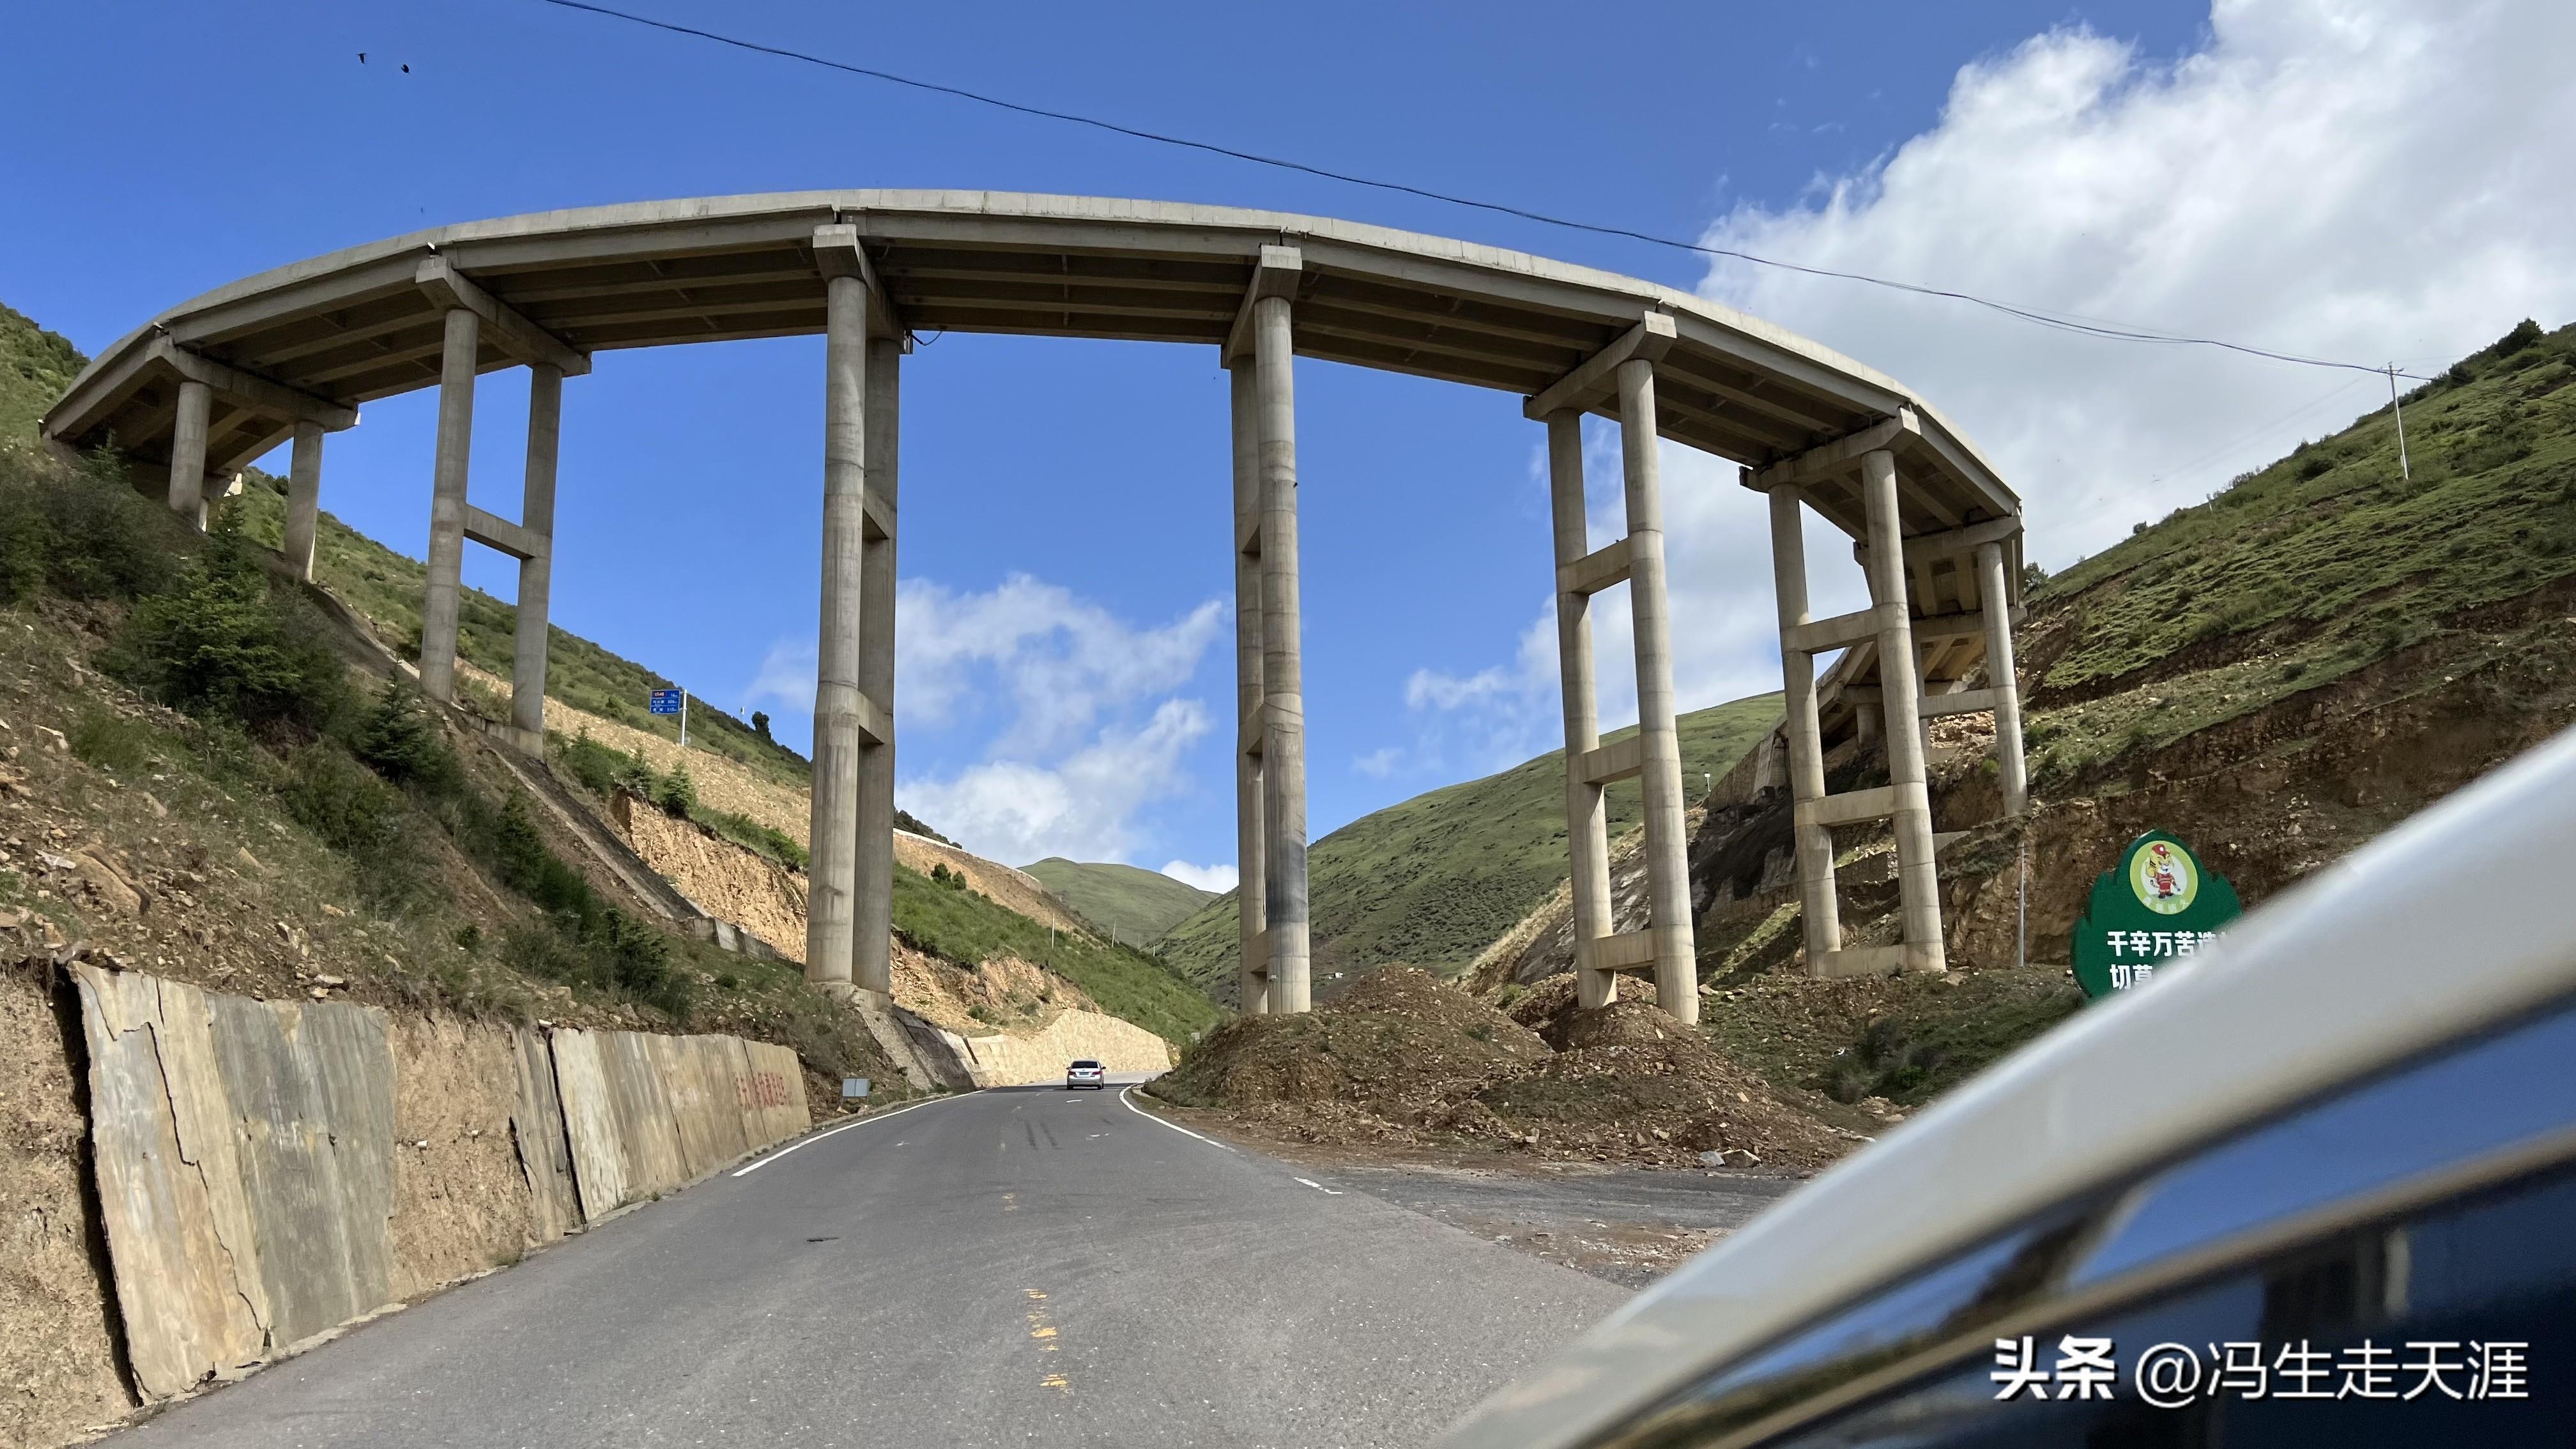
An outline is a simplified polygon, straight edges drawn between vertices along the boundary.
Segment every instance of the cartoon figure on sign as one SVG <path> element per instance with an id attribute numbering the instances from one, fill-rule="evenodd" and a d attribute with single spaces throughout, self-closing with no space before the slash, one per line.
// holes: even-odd
<path id="1" fill-rule="evenodd" d="M 2147 873 L 2147 879 L 2157 899 L 2164 900 L 2179 894 L 2180 884 L 2174 869 L 2170 847 L 2162 842 L 2154 842 L 2149 852 L 2151 858 Z"/>
<path id="2" fill-rule="evenodd" d="M 2171 916 L 2188 908 L 2199 893 L 2199 883 L 2192 859 L 2182 850 L 2164 840 L 2150 840 L 2133 855 L 2129 874 L 2132 891 L 2141 905 L 2158 915 Z"/>

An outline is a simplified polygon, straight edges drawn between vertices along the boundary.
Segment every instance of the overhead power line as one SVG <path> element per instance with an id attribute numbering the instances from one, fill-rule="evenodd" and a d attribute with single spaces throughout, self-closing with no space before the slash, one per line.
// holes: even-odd
<path id="1" fill-rule="evenodd" d="M 2388 367 L 2293 354 L 2220 339 L 2097 320 L 2004 302 L 1967 292 L 1830 268 L 1812 266 L 1619 226 L 1577 220 L 1506 203 L 1484 200 L 1136 127 L 1091 116 L 1026 104 L 962 87 L 935 82 L 577 0 L 539 0 L 547 4 L 767 56 L 799 62 L 1032 117 L 1086 127 L 1137 140 L 1182 148 L 1332 181 L 1502 215 L 1554 227 L 1637 242 L 1769 268 L 1971 304 L 2044 327 L 2103 339 L 2164 345 L 2208 347 L 2285 363 L 2387 376 Z"/>

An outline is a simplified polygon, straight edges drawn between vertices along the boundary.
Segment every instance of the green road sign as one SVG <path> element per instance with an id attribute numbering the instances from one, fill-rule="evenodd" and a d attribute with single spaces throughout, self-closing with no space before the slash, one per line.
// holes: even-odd
<path id="1" fill-rule="evenodd" d="M 2187 961 L 2213 944 L 2220 929 L 2243 913 L 2237 894 L 2224 878 L 2206 869 L 2180 840 L 2162 831 L 2150 831 L 2129 844 L 2116 867 L 2098 877 L 2073 936 L 2073 970 L 2088 996 L 2096 999 L 2146 984 L 2158 970 Z"/>

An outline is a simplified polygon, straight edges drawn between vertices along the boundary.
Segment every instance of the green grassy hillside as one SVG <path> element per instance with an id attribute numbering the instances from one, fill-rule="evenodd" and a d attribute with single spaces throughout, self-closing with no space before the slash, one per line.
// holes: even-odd
<path id="1" fill-rule="evenodd" d="M 426 566 L 354 531 L 325 510 L 321 517 L 315 552 L 315 579 L 382 627 L 402 635 L 395 647 L 417 640 Z M 550 629 L 547 693 L 553 699 L 644 731 L 676 739 L 677 717 L 649 715 L 645 702 L 651 689 L 677 687 L 677 682 L 558 627 Z M 690 700 L 691 747 L 725 756 L 792 787 L 802 788 L 811 773 L 807 760 L 698 696 Z M 515 606 L 468 587 L 460 604 L 458 653 L 474 665 L 507 680 L 513 670 Z M 253 470 L 239 499 L 245 535 L 274 548 L 283 541 L 283 481 Z"/>
<path id="2" fill-rule="evenodd" d="M 2071 780 L 2133 750 L 2154 750 L 2354 672 L 2440 634 L 2463 612 L 2527 594 L 2576 571 L 2576 387 L 2576 326 L 2545 334 L 2529 321 L 2404 399 L 2410 478 L 2400 474 L 2396 418 L 2387 406 L 2238 480 L 2211 500 L 2176 512 L 2120 544 L 2057 574 L 2033 592 L 2024 658 L 2033 678 L 2027 740 L 2037 781 Z"/>
<path id="3" fill-rule="evenodd" d="M 1127 942 L 1150 943 L 1215 899 L 1214 894 L 1160 873 L 1125 864 L 1076 862 L 1053 856 L 1022 868 L 1083 917 Z"/>
<path id="4" fill-rule="evenodd" d="M 1433 791 L 1353 821 L 1315 844 L 1309 854 L 1313 965 L 1319 988 L 1330 994 L 1330 972 L 1363 973 L 1394 961 L 1454 973 L 1547 896 L 1566 875 L 1563 754 L 1557 750 L 1489 777 Z M 1766 694 L 1694 712 L 1679 718 L 1686 793 L 1696 797 L 1704 774 L 1723 774 L 1780 717 L 1779 695 Z M 1164 958 L 1205 989 L 1230 998 L 1238 931 L 1236 897 L 1228 892 L 1171 931 L 1157 946 Z M 1609 790 L 1609 825 L 1614 835 L 1640 820 L 1636 785 L 1625 781 Z"/>
<path id="5" fill-rule="evenodd" d="M 386 629 L 416 640 L 426 566 L 352 530 L 326 511 L 317 536 L 315 568 L 318 581 Z M 676 687 L 676 682 L 557 627 L 551 631 L 548 692 L 554 699 L 646 731 L 676 738 L 676 718 L 647 714 L 644 700 L 651 689 Z M 0 440 L 34 439 L 38 420 L 87 361 L 69 342 L 5 306 L 0 306 Z M 692 742 L 801 789 L 810 771 L 805 759 L 701 699 L 691 700 Z M 515 608 L 480 591 L 467 589 L 461 604 L 459 654 L 478 667 L 507 679 L 512 669 Z M 252 469 L 238 501 L 245 536 L 274 548 L 283 542 L 283 479 Z"/>
<path id="6" fill-rule="evenodd" d="M 46 330 L 22 314 L 0 304 L 0 442 L 35 438 L 41 413 L 59 397 L 87 361 L 67 339 Z"/>
<path id="7" fill-rule="evenodd" d="M 1106 1011 L 1181 1044 L 1215 1024 L 1220 1015 L 1211 1000 L 1161 962 L 1137 950 L 1051 929 L 1006 909 L 962 884 L 945 884 L 898 865 L 895 871 L 893 911 L 897 933 L 922 950 L 969 967 L 1007 954 L 1048 968 L 1074 982 Z"/>

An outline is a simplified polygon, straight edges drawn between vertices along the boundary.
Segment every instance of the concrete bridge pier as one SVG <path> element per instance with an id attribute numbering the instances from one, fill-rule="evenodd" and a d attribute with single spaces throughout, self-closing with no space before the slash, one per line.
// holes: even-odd
<path id="1" fill-rule="evenodd" d="M 206 528 L 207 512 L 204 495 L 212 395 L 209 385 L 196 379 L 184 379 L 178 384 L 172 451 L 167 494 L 168 506 L 201 532 Z"/>
<path id="2" fill-rule="evenodd" d="M 1637 356 L 1620 364 L 1617 374 L 1624 462 L 1629 580 L 1639 708 L 1639 765 L 1650 903 L 1650 945 L 1659 1006 L 1687 1025 L 1698 1018 L 1693 909 L 1687 867 L 1688 834 L 1681 781 L 1662 522 L 1654 362 Z"/>
<path id="3" fill-rule="evenodd" d="M 1842 946 L 1835 881 L 1834 846 L 1830 828 L 1815 817 L 1810 805 L 1826 796 L 1814 657 L 1800 645 L 1799 633 L 1809 624 L 1809 594 L 1803 541 L 1802 498 L 1796 487 L 1781 483 L 1769 491 L 1775 590 L 1782 643 L 1785 726 L 1788 756 L 1787 782 L 1793 804 L 1793 845 L 1800 888 L 1804 944 L 1811 966 L 1834 958 Z"/>
<path id="4" fill-rule="evenodd" d="M 530 392 L 520 529 L 531 546 L 520 551 L 514 625 L 512 727 L 516 746 L 531 756 L 542 756 L 550 626 L 551 561 L 559 451 L 563 372 L 552 364 L 540 362 L 529 366 Z"/>
<path id="5" fill-rule="evenodd" d="M 440 390 L 433 475 L 433 491 L 419 666 L 422 691 L 437 701 L 453 703 L 471 433 L 480 339 L 480 316 L 467 306 L 452 306 L 445 311 Z"/>
<path id="6" fill-rule="evenodd" d="M 889 997 L 894 760 L 893 712 L 898 370 L 907 335 L 859 241 L 857 226 L 845 221 L 816 228 L 812 249 L 826 286 L 826 377 L 821 609 L 815 709 L 808 889 L 807 979 L 833 994 Z"/>
<path id="7" fill-rule="evenodd" d="M 1272 1011 L 1297 1014 L 1311 1007 L 1305 782 L 1296 493 L 1297 477 L 1292 360 L 1291 302 L 1285 295 L 1267 294 L 1254 298 L 1254 366 L 1259 418 L 1259 481 L 1263 648 L 1263 694 L 1264 954 Z"/>
<path id="8" fill-rule="evenodd" d="M 821 597 L 813 739 L 806 969 L 808 980 L 843 995 L 852 990 L 861 706 L 858 676 L 864 581 L 868 290 L 855 271 L 828 278 Z"/>
<path id="9" fill-rule="evenodd" d="M 325 429 L 321 422 L 307 419 L 297 421 L 293 427 L 288 499 L 283 523 L 282 552 L 296 580 L 311 583 L 317 530 Z"/>
<path id="10" fill-rule="evenodd" d="M 890 956 L 895 777 L 894 710 L 896 598 L 896 520 L 900 361 L 906 344 L 897 337 L 875 336 L 868 343 L 865 443 L 866 455 L 858 677 L 859 696 L 873 725 L 860 730 L 853 874 L 856 895 L 852 977 L 857 988 L 891 996 Z"/>
<path id="11" fill-rule="evenodd" d="M 1236 361 L 1229 368 L 1232 433 L 1233 512 L 1237 629 L 1237 747 L 1235 751 L 1238 815 L 1239 1010 L 1250 1016 L 1270 1011 L 1270 974 L 1265 949 L 1267 919 L 1266 842 L 1263 769 L 1265 700 L 1263 662 L 1265 647 L 1261 537 L 1260 423 L 1257 373 L 1247 361 Z"/>
<path id="12" fill-rule="evenodd" d="M 1694 930 L 1674 695 L 1661 509 L 1655 365 L 1676 341 L 1676 323 L 1668 313 L 1650 312 L 1621 337 L 1525 403 L 1524 415 L 1547 423 L 1566 748 L 1568 833 L 1579 1003 L 1589 1006 L 1611 1002 L 1618 971 L 1651 970 L 1660 1007 L 1685 1024 L 1698 1020 Z M 1628 583 L 1640 718 L 1635 736 L 1606 746 L 1599 741 L 1588 616 L 1588 597 L 1624 582 Z M 1632 776 L 1640 780 L 1650 921 L 1645 931 L 1613 934 L 1603 793 L 1609 783 Z M 1587 410 L 1613 411 L 1620 418 L 1626 535 L 1601 549 L 1589 549 L 1579 417 Z"/>
<path id="13" fill-rule="evenodd" d="M 2023 525 L 2017 509 L 1965 514 L 1922 479 L 1910 495 L 1899 488 L 1899 455 L 1937 463 L 1919 414 L 1908 407 L 1870 426 L 1744 475 L 1745 485 L 1769 494 L 1786 704 L 1788 775 L 1808 970 L 1819 977 L 1946 970 L 1928 782 L 1928 720 L 1939 715 L 1991 711 L 1996 721 L 1995 761 L 2005 814 L 2023 811 L 2027 793 L 2011 632 L 2015 584 L 2009 562 Z M 1896 944 L 1850 948 L 1842 940 L 1835 889 L 1833 827 L 1886 820 L 1896 847 L 1901 927 Z M 1801 517 L 1810 505 L 1856 538 L 1855 555 L 1867 574 L 1871 603 L 1863 611 L 1811 620 Z M 1827 793 L 1821 714 L 1829 707 L 1850 724 L 1859 745 L 1883 744 L 1889 781 L 1878 787 Z M 1987 687 L 1967 690 L 1959 661 L 1982 653 Z M 1821 686 L 1813 656 L 1843 653 Z M 1927 528 L 1906 534 L 1908 499 Z M 1948 689 L 1926 691 L 1938 663 Z"/>
<path id="14" fill-rule="evenodd" d="M 1612 920 L 1604 786 L 1588 774 L 1584 763 L 1600 746 L 1588 591 L 1567 587 L 1566 571 L 1581 563 L 1589 549 L 1580 411 L 1566 407 L 1547 416 L 1552 532 L 1559 579 L 1556 601 L 1564 731 L 1572 928 L 1578 945 L 1577 976 L 1578 1005 L 1588 1008 L 1608 1005 L 1615 997 L 1615 972 L 1595 963 L 1598 953 L 1582 948 L 1610 936 Z"/>
<path id="15" fill-rule="evenodd" d="M 1895 454 L 1880 448 L 1862 455 L 1862 491 L 1868 535 L 1868 569 L 1887 728 L 1885 734 L 1892 797 L 1889 810 L 1897 852 L 1902 923 L 1902 970 L 1939 972 L 1945 969 L 1934 851 L 1920 682 L 1907 594 L 1907 571 L 1899 516 Z"/>

